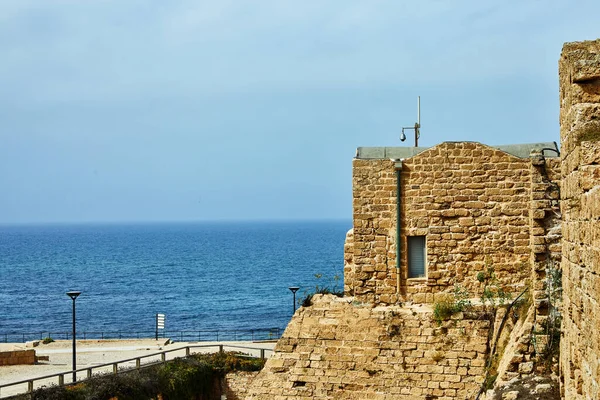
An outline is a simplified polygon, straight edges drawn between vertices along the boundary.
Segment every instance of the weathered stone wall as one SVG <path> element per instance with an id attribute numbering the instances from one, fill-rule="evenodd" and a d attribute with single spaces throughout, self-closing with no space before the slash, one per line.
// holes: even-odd
<path id="1" fill-rule="evenodd" d="M 16 350 L 10 351 L 0 352 L 0 366 L 7 365 L 31 365 L 35 364 L 36 360 L 35 350 Z"/>
<path id="2" fill-rule="evenodd" d="M 312 306 L 299 309 L 276 346 L 275 353 L 267 362 L 264 368 L 254 380 L 247 399 L 401 399 L 436 399 L 441 400 L 474 398 L 484 379 L 490 321 L 479 318 L 476 314 L 470 316 L 460 313 L 440 326 L 432 318 L 431 308 L 425 305 L 408 307 L 358 305 L 330 295 L 316 295 Z"/>
<path id="3" fill-rule="evenodd" d="M 564 395 L 568 399 L 600 399 L 600 337 L 598 333 L 600 326 L 600 133 L 600 40 L 565 44 L 559 63 L 561 140 L 562 156 L 562 184 L 561 191 L 563 222 L 562 260 L 563 280 L 563 337 L 561 343 L 561 367 Z"/>
<path id="4" fill-rule="evenodd" d="M 555 325 L 549 318 L 556 318 L 556 312 L 560 311 L 561 303 L 560 282 L 561 244 L 562 234 L 560 204 L 560 159 L 545 159 L 541 153 L 531 154 L 532 181 L 531 194 L 531 249 L 532 253 L 531 288 L 534 309 L 532 329 L 528 335 L 535 335 L 535 341 L 538 351 L 542 351 L 548 342 L 549 324 Z"/>
<path id="5" fill-rule="evenodd" d="M 387 160 L 368 160 L 354 159 L 353 164 L 353 246 L 345 246 L 345 259 L 353 261 L 347 269 L 351 274 L 345 276 L 346 295 L 355 296 L 363 301 L 391 303 L 395 303 L 398 299 L 395 288 L 395 248 L 396 182 L 394 166 L 394 162 Z"/>
<path id="6" fill-rule="evenodd" d="M 354 230 L 350 229 L 346 235 L 344 246 L 344 293 L 353 293 L 354 289 L 353 285 L 355 281 L 354 246 Z"/>
<path id="7" fill-rule="evenodd" d="M 252 371 L 237 371 L 228 373 L 225 378 L 223 384 L 222 391 L 225 395 L 226 400 L 241 400 L 246 396 L 254 378 L 258 375 L 258 372 Z"/>
<path id="8" fill-rule="evenodd" d="M 466 288 L 475 296 L 479 296 L 483 287 L 476 279 L 477 273 L 492 266 L 500 283 L 512 292 L 517 292 L 537 277 L 532 275 L 533 254 L 547 254 L 550 243 L 545 240 L 551 227 L 545 226 L 551 207 L 558 209 L 558 195 L 547 188 L 557 187 L 559 162 L 537 157 L 538 165 L 533 166 L 531 158 L 521 158 L 475 142 L 446 142 L 403 160 L 400 177 L 401 183 L 401 237 L 400 290 L 398 294 L 396 259 L 396 212 L 397 188 L 396 163 L 388 159 L 354 159 L 353 166 L 354 225 L 352 243 L 346 245 L 346 294 L 363 301 L 379 304 L 392 304 L 400 301 L 433 302 L 441 292 L 452 290 L 457 283 Z M 427 277 L 423 279 L 407 279 L 407 236 L 426 235 L 427 251 Z M 537 244 L 535 253 L 531 244 Z"/>

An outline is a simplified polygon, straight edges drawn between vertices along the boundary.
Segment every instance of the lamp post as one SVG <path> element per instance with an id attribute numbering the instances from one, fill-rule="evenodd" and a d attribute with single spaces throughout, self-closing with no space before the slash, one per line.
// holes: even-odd
<path id="1" fill-rule="evenodd" d="M 72 334 L 73 338 L 72 347 L 72 356 L 73 382 L 76 382 L 76 310 L 75 301 L 77 297 L 82 293 L 78 291 L 70 291 L 66 293 L 72 300 Z"/>
<path id="2" fill-rule="evenodd" d="M 296 309 L 296 293 L 299 289 L 299 287 L 293 286 L 288 288 L 293 294 L 293 314 L 295 313 Z"/>

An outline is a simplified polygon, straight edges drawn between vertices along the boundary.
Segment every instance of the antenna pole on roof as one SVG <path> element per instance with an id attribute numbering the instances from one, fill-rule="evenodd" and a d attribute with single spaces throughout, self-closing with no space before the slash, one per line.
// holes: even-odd
<path id="1" fill-rule="evenodd" d="M 400 138 L 401 142 L 406 140 L 405 129 L 414 129 L 415 133 L 415 147 L 418 147 L 418 140 L 420 136 L 420 129 L 421 125 L 420 116 L 420 96 L 418 96 L 417 107 L 417 121 L 414 125 L 414 127 L 403 127 L 402 129 L 402 133 Z"/>

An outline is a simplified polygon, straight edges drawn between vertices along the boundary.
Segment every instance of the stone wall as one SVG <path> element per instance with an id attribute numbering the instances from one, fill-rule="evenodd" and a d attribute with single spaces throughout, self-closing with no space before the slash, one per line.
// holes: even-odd
<path id="1" fill-rule="evenodd" d="M 36 360 L 35 350 L 16 350 L 10 351 L 0 352 L 0 366 L 9 365 L 31 365 L 35 364 Z"/>
<path id="2" fill-rule="evenodd" d="M 600 134 L 600 40 L 565 44 L 559 63 L 561 143 L 562 153 L 562 186 L 561 191 L 563 222 L 562 262 L 563 278 L 563 337 L 561 343 L 561 375 L 565 399 L 600 399 L 600 337 L 598 333 L 600 326 Z"/>
<path id="3" fill-rule="evenodd" d="M 344 245 L 344 293 L 353 293 L 354 289 L 352 285 L 355 281 L 355 277 L 354 275 L 355 271 L 354 258 L 354 229 L 352 228 L 347 232 Z"/>
<path id="4" fill-rule="evenodd" d="M 521 158 L 475 142 L 446 142 L 403 160 L 401 164 L 401 208 L 400 273 L 399 286 L 396 265 L 396 210 L 397 190 L 396 161 L 388 159 L 355 159 L 353 163 L 353 240 L 345 245 L 346 257 L 345 280 L 346 294 L 362 301 L 378 304 L 393 304 L 400 301 L 431 302 L 444 292 L 453 290 L 456 283 L 467 289 L 475 296 L 480 296 L 483 286 L 476 278 L 477 273 L 493 267 L 500 284 L 516 294 L 538 276 L 532 275 L 533 243 L 541 254 L 547 255 L 549 244 L 545 239 L 551 227 L 546 226 L 549 208 L 558 209 L 557 193 L 546 190 L 551 186 L 557 187 L 559 162 L 536 155 L 537 165 L 533 165 L 531 158 Z M 407 236 L 426 235 L 427 258 L 425 279 L 407 279 Z"/>
<path id="5" fill-rule="evenodd" d="M 470 315 L 456 314 L 453 319 L 439 324 L 432 319 L 431 309 L 428 305 L 406 307 L 394 306 L 373 307 L 328 295 L 315 295 L 312 307 L 303 307 L 297 311 L 277 345 L 274 354 L 267 362 L 264 368 L 254 380 L 246 398 L 266 400 L 275 399 L 436 399 L 441 400 L 474 398 L 484 379 L 490 322 L 475 314 Z"/>
<path id="6" fill-rule="evenodd" d="M 223 382 L 222 392 L 226 395 L 223 397 L 227 400 L 242 400 L 247 394 L 248 390 L 251 386 L 253 380 L 258 374 L 258 372 L 252 371 L 235 371 L 227 374 Z"/>
<path id="7" fill-rule="evenodd" d="M 536 332 L 536 341 L 540 351 L 548 342 L 548 324 L 554 323 L 548 318 L 555 318 L 561 307 L 560 278 L 562 247 L 561 249 L 562 230 L 560 206 L 560 169 L 561 165 L 559 159 L 545 159 L 541 153 L 536 153 L 531 155 L 531 164 L 532 172 L 530 221 L 531 225 L 530 236 L 532 258 L 531 281 L 531 293 L 534 308 L 532 332 Z"/>
<path id="8" fill-rule="evenodd" d="M 355 296 L 364 301 L 394 303 L 398 300 L 395 288 L 395 255 L 396 183 L 394 163 L 388 160 L 368 160 L 354 159 L 353 164 L 353 227 L 352 244 L 348 243 L 345 247 L 345 260 L 346 265 L 344 278 L 346 290 L 346 295 Z"/>

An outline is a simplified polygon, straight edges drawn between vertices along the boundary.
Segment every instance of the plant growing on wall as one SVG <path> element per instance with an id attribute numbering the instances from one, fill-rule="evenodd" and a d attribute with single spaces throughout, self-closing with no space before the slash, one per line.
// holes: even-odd
<path id="1" fill-rule="evenodd" d="M 440 324 L 444 321 L 449 319 L 453 314 L 467 310 L 471 307 L 471 303 L 468 290 L 456 284 L 453 294 L 449 295 L 444 299 L 435 302 L 433 309 L 433 318 Z"/>
<path id="2" fill-rule="evenodd" d="M 339 275 L 335 275 L 331 278 L 324 277 L 323 274 L 315 274 L 314 276 L 317 280 L 314 291 L 304 291 L 300 299 L 298 299 L 298 306 L 309 307 L 312 303 L 312 297 L 316 294 L 332 294 L 342 298 L 343 294 L 343 289 L 340 288 L 340 282 L 341 278 Z"/>
<path id="3" fill-rule="evenodd" d="M 483 284 L 483 290 L 481 296 L 481 300 L 482 304 L 487 305 L 489 304 L 492 308 L 505 303 L 512 298 L 511 294 L 504 290 L 496 276 L 494 266 L 488 265 L 485 270 L 477 273 L 476 278 L 479 282 Z"/>
<path id="4" fill-rule="evenodd" d="M 535 351 L 539 358 L 548 367 L 557 362 L 557 357 L 559 352 L 560 344 L 562 315 L 560 310 L 562 295 L 562 271 L 551 264 L 546 271 L 546 293 L 548 301 L 548 314 L 542 325 L 542 331 L 532 331 L 532 341 Z"/>

